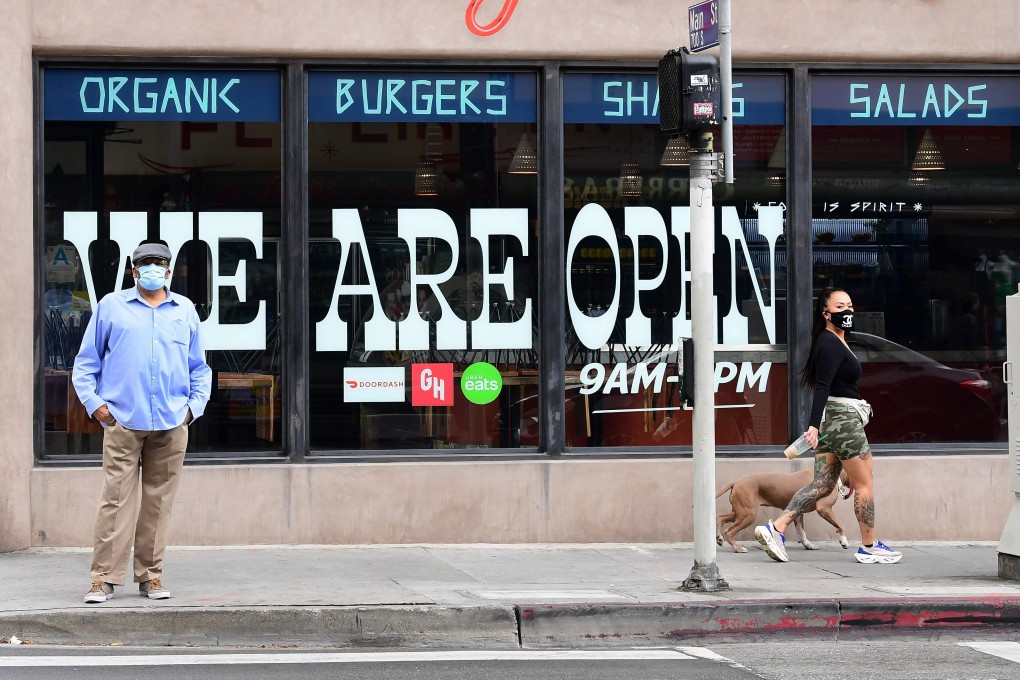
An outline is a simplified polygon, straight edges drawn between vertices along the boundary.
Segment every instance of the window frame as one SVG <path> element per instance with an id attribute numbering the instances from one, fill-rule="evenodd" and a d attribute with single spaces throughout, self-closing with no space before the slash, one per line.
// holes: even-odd
<path id="1" fill-rule="evenodd" d="M 538 79 L 537 143 L 541 160 L 538 199 L 540 264 L 538 270 L 540 290 L 565 290 L 563 202 L 563 76 L 570 71 L 648 71 L 655 68 L 655 62 L 636 60 L 458 60 L 322 59 L 223 57 L 106 57 L 33 55 L 33 169 L 34 183 L 33 252 L 39 252 L 44 242 L 44 199 L 42 91 L 44 69 L 55 67 L 279 69 L 283 83 L 281 104 L 282 190 L 280 264 L 284 280 L 301 282 L 280 289 L 282 307 L 298 311 L 283 315 L 284 350 L 281 369 L 282 409 L 282 455 L 248 452 L 189 454 L 187 464 L 267 464 L 352 462 L 487 461 L 577 459 L 689 458 L 690 446 L 674 450 L 591 448 L 569 450 L 564 447 L 565 376 L 560 368 L 565 362 L 565 305 L 561 295 L 546 295 L 537 301 L 540 345 L 539 444 L 535 450 L 499 449 L 438 452 L 430 449 L 371 453 L 359 450 L 318 451 L 309 459 L 307 373 L 309 369 L 308 282 L 302 278 L 309 262 L 305 244 L 308 236 L 307 73 L 321 69 L 398 70 L 451 70 L 468 71 L 509 69 L 533 71 Z M 738 64 L 741 71 L 780 74 L 786 78 L 786 116 L 788 128 L 787 226 L 789 314 L 787 355 L 790 365 L 800 365 L 806 357 L 810 320 L 811 265 L 809 235 L 811 230 L 811 80 L 815 74 L 982 73 L 1020 75 L 1020 67 L 1011 64 L 752 62 Z M 44 449 L 43 318 L 37 308 L 33 321 L 35 381 L 33 396 L 33 454 L 35 465 L 49 467 L 100 466 L 100 455 L 48 455 Z M 883 445 L 883 453 L 902 455 L 953 453 L 1003 453 L 1007 443 L 964 443 Z M 788 432 L 794 437 L 810 406 L 810 391 L 789 380 Z M 718 447 L 716 457 L 753 457 L 776 454 L 773 446 Z M 42 299 L 45 279 L 43 258 L 36 258 L 33 287 L 36 300 Z"/>

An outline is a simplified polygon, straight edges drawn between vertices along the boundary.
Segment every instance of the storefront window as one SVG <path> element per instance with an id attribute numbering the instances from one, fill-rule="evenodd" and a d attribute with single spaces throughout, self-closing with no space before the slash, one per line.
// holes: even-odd
<path id="1" fill-rule="evenodd" d="M 310 322 L 311 326 L 310 439 L 313 450 L 362 450 L 496 448 L 535 447 L 538 436 L 533 412 L 538 376 L 537 331 L 537 232 L 536 78 L 526 73 L 362 73 L 330 71 L 309 73 Z"/>
<path id="2" fill-rule="evenodd" d="M 873 442 L 1005 441 L 1005 390 L 1000 377 L 1005 354 L 1005 296 L 1016 292 L 1020 273 L 1020 198 L 1017 111 L 1020 106 L 1020 78 L 977 74 L 951 77 L 897 75 L 822 76 L 813 79 L 813 233 L 814 293 L 830 284 L 849 291 L 856 311 L 852 347 L 865 365 L 859 388 L 877 413 L 867 431 Z"/>
<path id="3" fill-rule="evenodd" d="M 191 427 L 190 452 L 234 452 L 281 451 L 279 375 L 281 364 L 279 285 L 280 189 L 280 78 L 277 72 L 234 70 L 160 70 L 48 68 L 43 71 L 45 124 L 43 129 L 44 257 L 43 341 L 46 455 L 101 453 L 101 426 L 90 420 L 70 384 L 69 375 L 85 329 L 97 301 L 107 294 L 132 286 L 129 255 L 142 240 L 163 240 L 173 253 L 171 290 L 191 298 L 200 313 L 208 363 L 214 370 L 213 393 L 205 414 Z"/>
<path id="4" fill-rule="evenodd" d="M 576 447 L 677 446 L 691 443 L 691 413 L 680 406 L 678 358 L 681 338 L 691 338 L 689 236 L 689 150 L 683 139 L 670 140 L 659 131 L 656 77 L 646 73 L 571 73 L 564 80 L 565 225 L 567 230 L 567 444 Z M 716 185 L 717 225 L 714 270 L 719 324 L 716 362 L 717 444 L 778 444 L 787 438 L 785 206 L 785 82 L 781 76 L 749 75 L 735 78 L 734 95 L 736 185 Z"/>

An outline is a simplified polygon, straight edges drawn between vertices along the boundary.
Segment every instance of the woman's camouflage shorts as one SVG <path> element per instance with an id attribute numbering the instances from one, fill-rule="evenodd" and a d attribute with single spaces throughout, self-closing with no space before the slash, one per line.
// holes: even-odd
<path id="1" fill-rule="evenodd" d="M 870 450 L 870 445 L 866 437 L 860 415 L 852 406 L 844 403 L 827 401 L 823 421 L 819 430 L 819 437 L 827 435 L 825 439 L 820 441 L 816 453 L 833 453 L 841 460 L 847 460 L 858 456 Z"/>

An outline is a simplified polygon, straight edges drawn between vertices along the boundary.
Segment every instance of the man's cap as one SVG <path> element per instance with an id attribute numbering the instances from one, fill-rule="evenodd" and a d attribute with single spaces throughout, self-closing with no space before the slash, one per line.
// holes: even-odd
<path id="1" fill-rule="evenodd" d="M 151 242 L 149 243 L 143 243 L 136 248 L 132 255 L 132 263 L 136 263 L 140 260 L 147 258 L 162 258 L 168 261 L 172 258 L 169 248 L 165 245 L 157 242 Z"/>

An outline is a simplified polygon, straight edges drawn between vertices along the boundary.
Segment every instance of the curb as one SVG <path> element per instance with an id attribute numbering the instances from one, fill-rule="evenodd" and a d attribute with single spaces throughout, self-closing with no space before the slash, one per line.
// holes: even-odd
<path id="1" fill-rule="evenodd" d="M 948 598 L 732 600 L 655 604 L 561 604 L 452 607 L 438 605 L 326 607 L 199 607 L 127 609 L 84 608 L 0 614 L 0 632 L 37 644 L 69 644 L 158 646 L 359 647 L 422 649 L 507 649 L 643 647 L 698 643 L 744 642 L 780 638 L 838 639 L 855 635 L 876 636 L 940 635 L 963 631 L 994 631 L 1020 640 L 1020 596 L 989 596 Z"/>
<path id="2" fill-rule="evenodd" d="M 0 614 L 0 628 L 5 636 L 14 633 L 24 640 L 39 644 L 72 644 L 162 646 L 285 646 L 420 648 L 456 647 L 470 649 L 519 648 L 516 612 L 512 606 L 451 607 L 431 606 L 165 608 L 152 609 L 75 609 Z"/>
<path id="3" fill-rule="evenodd" d="M 519 607 L 521 646 L 528 648 L 558 647 L 657 646 L 696 642 L 746 642 L 758 639 L 807 637 L 834 640 L 854 634 L 890 636 L 894 635 L 931 634 L 946 631 L 1003 628 L 1012 626 L 1010 633 L 1020 640 L 1020 597 L 994 596 L 977 598 L 834 599 L 812 600 L 738 600 L 646 605 L 607 604 L 535 605 Z"/>

